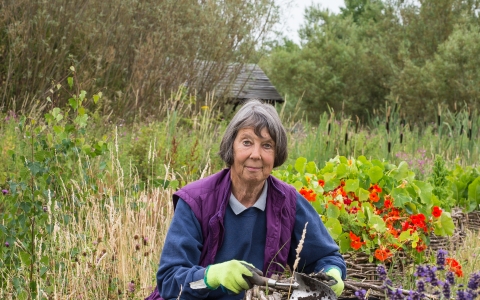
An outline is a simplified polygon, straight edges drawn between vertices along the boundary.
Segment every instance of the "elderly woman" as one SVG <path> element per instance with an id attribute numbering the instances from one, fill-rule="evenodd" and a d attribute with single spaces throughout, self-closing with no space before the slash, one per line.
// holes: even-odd
<path id="1" fill-rule="evenodd" d="M 256 267 L 269 277 L 276 273 L 282 273 L 287 265 L 292 266 L 296 257 L 296 250 L 306 223 L 308 224 L 298 271 L 307 273 L 323 271 L 335 278 L 338 283 L 332 287 L 337 295 L 342 294 L 346 268 L 345 263 L 338 251 L 338 247 L 327 231 L 319 216 L 309 203 L 291 186 L 270 175 L 273 168 L 283 165 L 287 157 L 287 139 L 285 130 L 274 107 L 256 100 L 247 101 L 233 118 L 227 128 L 220 145 L 220 155 L 228 167 L 220 172 L 187 185 L 173 195 L 175 211 L 165 242 L 157 275 L 157 290 L 148 299 L 242 299 L 245 290 L 252 286 L 248 281 L 252 268 L 246 268 L 245 263 Z M 203 288 L 191 288 L 190 283 L 203 281 Z"/>

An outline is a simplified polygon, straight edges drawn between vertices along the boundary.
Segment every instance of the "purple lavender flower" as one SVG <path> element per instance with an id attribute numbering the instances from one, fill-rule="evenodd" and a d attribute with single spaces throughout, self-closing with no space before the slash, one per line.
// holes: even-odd
<path id="1" fill-rule="evenodd" d="M 8 194 L 8 190 L 4 189 L 2 191 L 3 195 L 4 195 Z"/>
<path id="2" fill-rule="evenodd" d="M 366 295 L 366 290 L 361 289 L 356 291 L 355 290 L 355 295 L 358 299 L 362 300 L 365 300 L 366 298 L 365 299 Z"/>
<path id="3" fill-rule="evenodd" d="M 446 250 L 440 249 L 439 251 L 438 249 L 436 260 L 437 258 L 437 262 L 438 270 L 443 270 L 445 265 L 446 257 L 448 253 Z"/>
<path id="4" fill-rule="evenodd" d="M 445 276 L 446 281 L 448 284 L 453 285 L 455 282 L 455 276 L 453 272 L 449 271 L 448 271 Z"/>
<path id="5" fill-rule="evenodd" d="M 428 282 L 433 286 L 438 286 L 440 282 L 439 281 L 436 277 L 436 275 L 437 267 L 433 266 L 426 266 L 426 276 L 424 276 L 426 282 Z"/>
<path id="6" fill-rule="evenodd" d="M 477 273 L 473 273 L 471 276 L 467 286 L 468 288 L 474 291 L 480 288 L 480 272 L 475 272 Z"/>
<path id="7" fill-rule="evenodd" d="M 420 265 L 418 266 L 417 267 L 417 271 L 413 274 L 418 277 L 423 277 L 423 278 L 428 276 L 428 268 L 425 266 Z"/>
<path id="8" fill-rule="evenodd" d="M 473 298 L 471 294 L 466 291 L 462 290 L 458 290 L 460 291 L 457 291 L 457 300 L 473 300 Z"/>
<path id="9" fill-rule="evenodd" d="M 9 248 L 8 247 L 11 245 L 7 242 L 5 242 L 5 247 Z"/>
<path id="10" fill-rule="evenodd" d="M 380 280 L 383 281 L 387 278 L 387 273 L 385 267 L 382 265 L 378 265 L 377 270 L 376 270 Z"/>
<path id="11" fill-rule="evenodd" d="M 450 299 L 451 295 L 451 293 L 450 284 L 447 282 L 446 281 L 443 285 L 442 290 L 442 292 L 444 296 L 446 299 Z"/>
<path id="12" fill-rule="evenodd" d="M 389 299 L 394 300 L 400 300 L 404 299 L 403 293 L 400 288 L 395 288 L 397 289 L 388 289 L 387 291 L 387 295 Z"/>
<path id="13" fill-rule="evenodd" d="M 421 293 L 425 292 L 425 282 L 422 280 L 418 280 L 416 283 L 417 290 L 420 294 Z"/>
<path id="14" fill-rule="evenodd" d="M 421 300 L 423 296 L 422 295 L 424 294 L 421 294 L 412 290 L 411 291 L 410 289 L 409 294 L 406 299 L 409 300 Z"/>

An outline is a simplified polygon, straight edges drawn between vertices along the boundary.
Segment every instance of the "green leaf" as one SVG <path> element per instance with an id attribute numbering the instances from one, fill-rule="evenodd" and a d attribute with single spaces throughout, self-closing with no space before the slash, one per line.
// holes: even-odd
<path id="1" fill-rule="evenodd" d="M 404 242 L 411 239 L 411 236 L 409 231 L 408 230 L 406 231 L 402 231 L 398 238 L 399 242 Z"/>
<path id="2" fill-rule="evenodd" d="M 350 244 L 350 240 L 349 233 L 342 233 L 337 239 L 338 244 L 340 248 L 340 252 L 343 253 L 344 253 L 350 250 L 351 249 Z"/>
<path id="3" fill-rule="evenodd" d="M 434 225 L 435 225 L 434 231 L 435 235 L 440 236 L 452 236 L 455 230 L 455 225 L 453 221 L 449 212 L 444 211 L 439 218 L 435 221 Z"/>
<path id="4" fill-rule="evenodd" d="M 342 227 L 338 219 L 330 218 L 329 218 L 325 224 L 326 227 L 333 239 L 337 239 L 338 237 L 342 232 Z"/>
<path id="5" fill-rule="evenodd" d="M 383 176 L 383 171 L 380 167 L 376 166 L 373 166 L 373 167 L 369 169 L 367 173 L 370 178 L 371 182 L 374 183 L 378 183 L 378 182 Z"/>
<path id="6" fill-rule="evenodd" d="M 359 180 L 357 179 L 348 179 L 347 181 L 346 179 L 344 190 L 347 192 L 355 192 L 358 188 L 359 190 Z"/>
<path id="7" fill-rule="evenodd" d="M 407 178 L 409 174 L 408 165 L 405 161 L 400 162 L 400 163 L 397 168 L 393 170 L 391 174 L 395 179 L 400 181 L 401 180 Z"/>
<path id="8" fill-rule="evenodd" d="M 469 210 L 469 211 L 473 211 L 474 210 L 480 206 L 480 177 L 477 177 L 468 187 L 468 201 L 470 205 Z"/>
<path id="9" fill-rule="evenodd" d="M 70 88 L 71 90 L 73 87 L 73 77 L 68 77 L 67 79 L 68 85 Z"/>
<path id="10" fill-rule="evenodd" d="M 174 180 L 170 181 L 170 182 L 168 187 L 171 188 L 175 190 L 177 189 L 179 185 L 179 181 L 177 180 Z"/>
<path id="11" fill-rule="evenodd" d="M 346 177 L 346 175 L 348 171 L 348 165 L 343 163 L 342 163 L 337 166 L 336 173 L 338 178 L 342 178 Z"/>
<path id="12" fill-rule="evenodd" d="M 79 125 L 80 128 L 82 128 L 86 126 L 87 125 L 87 121 L 89 117 L 87 114 L 83 114 L 85 115 L 79 115 L 76 117 L 74 122 Z"/>
<path id="13" fill-rule="evenodd" d="M 306 172 L 312 174 L 316 174 L 318 169 L 315 163 L 316 162 L 311 161 L 307 163 L 305 170 Z"/>
<path id="14" fill-rule="evenodd" d="M 417 194 L 420 198 L 424 204 L 430 205 L 432 201 L 432 192 L 433 188 L 430 183 L 416 180 L 413 183 L 414 188 Z"/>
<path id="15" fill-rule="evenodd" d="M 43 169 L 39 162 L 29 162 L 28 161 L 27 166 L 33 176 L 36 176 L 37 174 L 41 175 L 43 173 Z"/>
<path id="16" fill-rule="evenodd" d="M 405 203 L 413 201 L 412 200 L 412 199 L 408 193 L 404 188 L 394 188 L 391 194 L 394 200 L 394 206 L 397 207 L 403 207 Z"/>
<path id="17" fill-rule="evenodd" d="M 370 228 L 375 229 L 375 231 L 382 233 L 386 231 L 386 226 L 384 221 L 380 216 L 376 215 L 371 215 L 369 219 L 369 220 L 368 224 Z"/>
<path id="18" fill-rule="evenodd" d="M 370 191 L 369 193 L 369 191 L 362 188 L 359 188 L 358 195 L 359 199 L 362 201 L 367 201 L 369 198 Z"/>
<path id="19" fill-rule="evenodd" d="M 30 266 L 31 260 L 31 256 L 25 251 L 20 251 L 19 255 L 21 260 L 23 264 L 28 266 L 29 264 Z"/>
<path id="20" fill-rule="evenodd" d="M 324 187 L 323 187 L 325 191 L 330 191 L 334 189 L 339 186 L 340 182 L 340 180 L 336 178 L 330 180 L 329 181 L 325 180 L 325 183 Z"/>
<path id="21" fill-rule="evenodd" d="M 303 183 L 300 181 L 296 181 L 290 185 L 294 186 L 297 190 L 297 191 L 301 189 L 303 187 Z"/>
<path id="22" fill-rule="evenodd" d="M 93 98 L 94 104 L 97 104 L 100 98 L 99 95 L 95 94 L 94 96 L 93 94 Z"/>
<path id="23" fill-rule="evenodd" d="M 305 168 L 307 161 L 307 159 L 303 157 L 299 157 L 296 161 L 294 166 L 296 171 L 302 175 L 305 173 Z"/>
<path id="24" fill-rule="evenodd" d="M 75 110 L 77 110 L 78 106 L 78 100 L 75 99 L 75 98 L 71 98 L 68 100 L 71 107 Z"/>
<path id="25" fill-rule="evenodd" d="M 340 209 L 335 205 L 330 204 L 327 209 L 326 214 L 328 218 L 332 218 L 337 219 L 339 217 L 340 213 Z"/>
<path id="26" fill-rule="evenodd" d="M 55 125 L 54 124 L 53 129 L 56 134 L 59 134 L 63 132 L 64 130 L 64 128 L 60 126 Z"/>

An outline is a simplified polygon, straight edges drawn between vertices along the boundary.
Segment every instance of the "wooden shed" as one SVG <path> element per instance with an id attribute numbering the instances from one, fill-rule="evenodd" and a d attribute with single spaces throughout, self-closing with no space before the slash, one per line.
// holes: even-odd
<path id="1" fill-rule="evenodd" d="M 237 105 L 248 99 L 259 99 L 272 104 L 283 103 L 284 99 L 276 89 L 267 76 L 259 66 L 255 64 L 244 64 L 230 63 L 196 60 L 190 69 L 191 74 L 187 74 L 189 79 L 185 82 L 186 86 L 194 87 L 197 93 L 204 94 L 202 93 L 214 91 L 216 97 L 224 98 L 226 103 Z"/>
<path id="2" fill-rule="evenodd" d="M 225 96 L 234 103 L 239 103 L 245 100 L 254 98 L 266 101 L 272 104 L 283 103 L 284 100 L 267 76 L 259 66 L 255 64 L 245 64 L 239 71 L 237 75 L 233 80 L 225 81 L 221 81 L 217 86 L 217 90 L 225 90 L 229 93 Z"/>

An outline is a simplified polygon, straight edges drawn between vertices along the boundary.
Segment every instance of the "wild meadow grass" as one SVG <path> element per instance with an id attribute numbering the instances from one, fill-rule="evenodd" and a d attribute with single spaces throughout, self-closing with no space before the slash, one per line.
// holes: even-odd
<path id="1" fill-rule="evenodd" d="M 67 120 L 66 110 L 61 111 L 65 120 L 54 114 L 49 124 L 46 118 L 33 113 L 0 115 L 0 188 L 8 192 L 0 195 L 0 291 L 0 299 L 144 299 L 155 286 L 155 275 L 164 240 L 173 212 L 171 197 L 175 188 L 220 170 L 224 166 L 216 154 L 221 137 L 226 124 L 212 101 L 199 110 L 194 110 L 172 97 L 172 103 L 162 113 L 165 117 L 160 120 L 148 120 L 132 124 L 114 123 L 93 116 L 85 126 Z M 301 155 L 321 166 L 325 161 L 337 155 L 353 156 L 364 155 L 370 158 L 407 161 L 420 177 L 428 177 L 436 155 L 442 155 L 449 166 L 457 164 L 464 166 L 475 165 L 480 155 L 478 141 L 479 120 L 472 119 L 470 137 L 457 126 L 466 120 L 422 126 L 392 124 L 386 129 L 385 120 L 363 125 L 349 119 L 338 119 L 332 113 L 319 116 L 319 125 L 299 120 L 279 110 L 288 132 L 290 156 L 287 165 Z M 480 269 L 480 232 L 468 231 L 464 244 L 449 253 L 463 263 L 465 275 Z M 17 231 L 9 231 L 7 227 L 16 225 Z M 453 127 L 457 130 L 445 133 L 444 129 Z M 467 127 L 470 116 L 466 114 Z"/>

